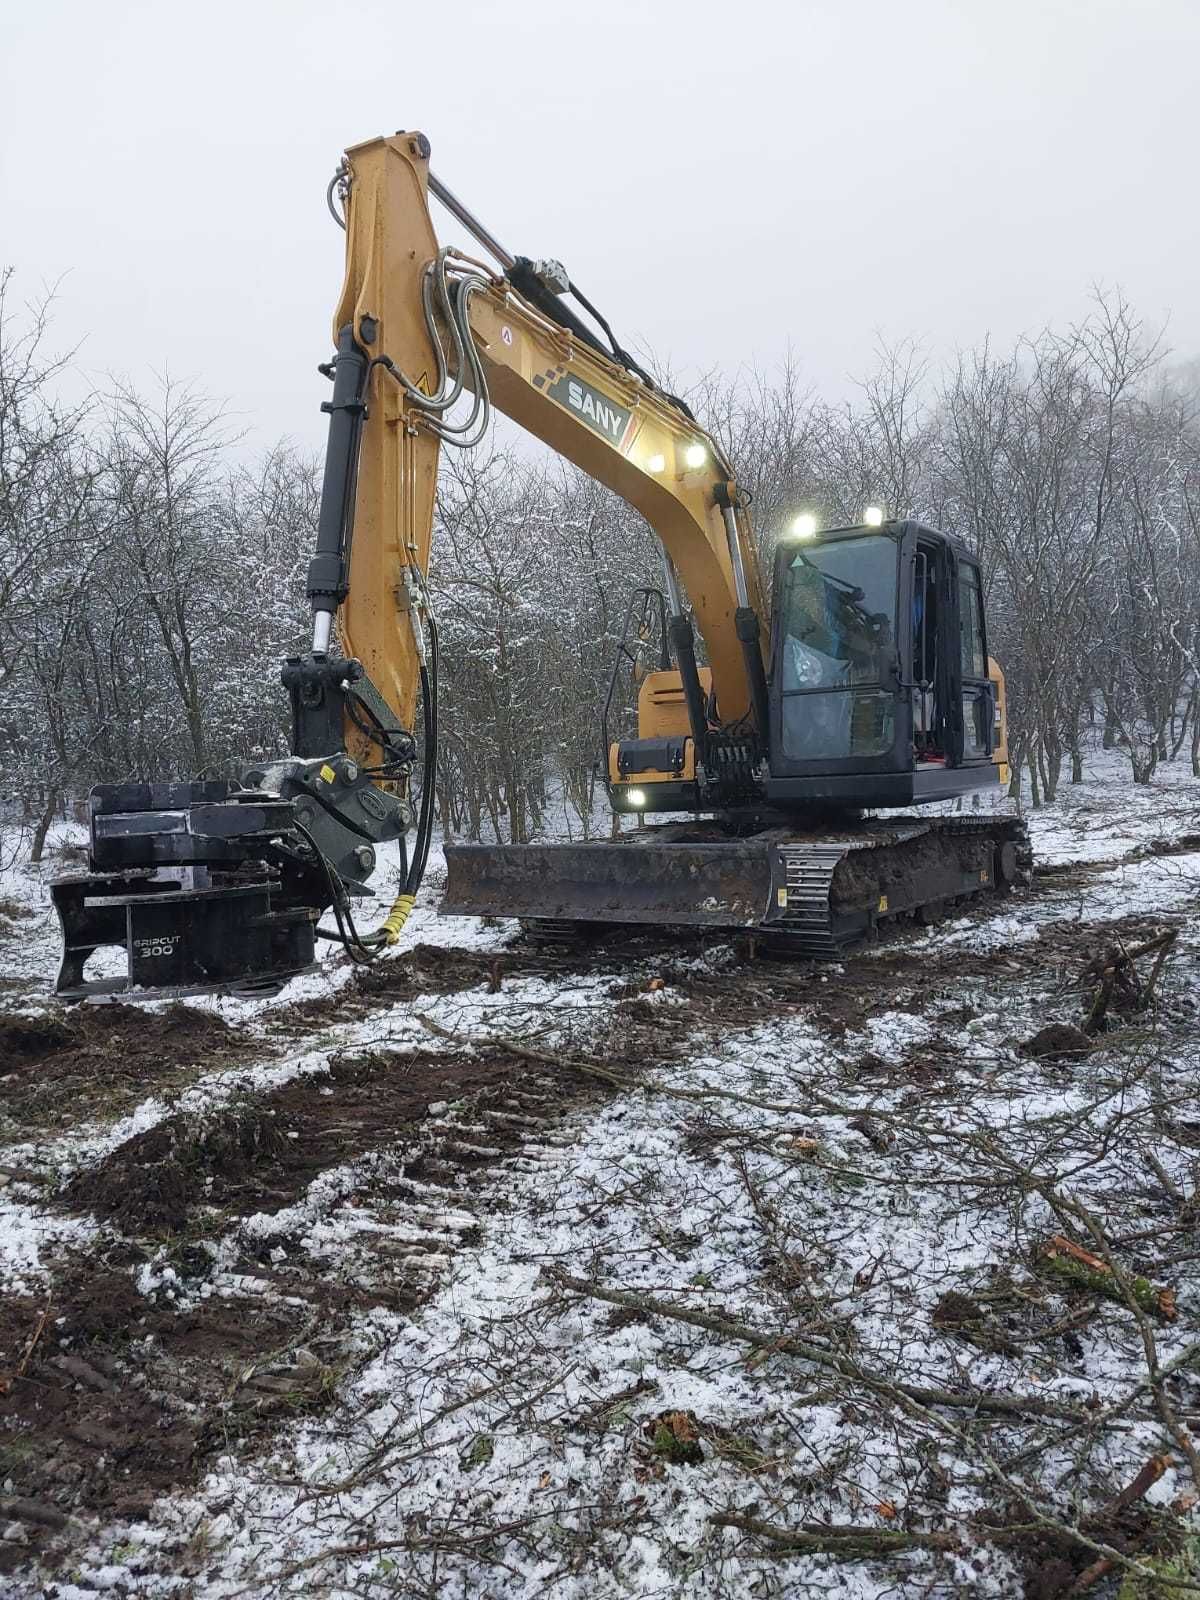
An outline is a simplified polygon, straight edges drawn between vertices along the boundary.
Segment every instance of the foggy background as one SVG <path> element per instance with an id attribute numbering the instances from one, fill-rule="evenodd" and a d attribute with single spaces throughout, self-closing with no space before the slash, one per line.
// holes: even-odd
<path id="1" fill-rule="evenodd" d="M 325 189 L 344 147 L 404 126 L 432 139 L 433 169 L 514 254 L 558 256 L 628 345 L 690 400 L 753 492 L 753 535 L 762 572 L 798 510 L 827 526 L 855 524 L 871 503 L 958 534 L 981 564 L 991 650 L 1005 670 L 1012 797 L 1050 805 L 1100 751 L 1118 751 L 1136 787 L 1178 762 L 1200 775 L 1200 328 L 1195 296 L 1194 93 L 1200 22 L 1195 0 L 1141 4 L 803 4 L 444 7 L 258 3 L 94 8 L 54 0 L 8 34 L 0 68 L 0 771 L 15 774 L 6 805 L 38 856 L 53 821 L 95 782 L 226 773 L 287 749 L 278 663 L 312 635 L 305 589 L 319 494 L 331 314 L 342 282 L 343 237 L 326 210 Z M 444 835 L 528 840 L 550 829 L 607 827 L 597 775 L 600 711 L 632 591 L 658 580 L 659 547 L 643 520 L 608 490 L 503 425 L 476 451 L 443 453 L 429 572 L 443 640 L 437 809 Z"/>
<path id="2" fill-rule="evenodd" d="M 1066 323 L 1085 314 L 1092 282 L 1121 287 L 1150 328 L 1163 325 L 1178 359 L 1200 351 L 1196 297 L 1195 110 L 1200 10 L 1191 0 L 1022 0 L 1002 6 L 936 0 L 722 4 L 630 3 L 429 6 L 220 0 L 200 7 L 46 0 L 11 21 L 0 58 L 0 258 L 17 269 L 16 299 L 59 283 L 53 330 L 59 348 L 82 342 L 77 366 L 95 384 L 114 371 L 143 386 L 164 369 L 230 405 L 254 448 L 287 434 L 306 448 L 320 445 L 329 316 L 340 285 L 342 241 L 324 209 L 323 189 L 344 146 L 401 127 L 424 129 L 433 143 L 433 168 L 514 252 L 558 256 L 623 337 L 687 379 L 752 362 L 769 371 L 791 347 L 804 381 L 835 399 L 871 366 L 877 335 L 920 340 L 935 369 L 959 347 Z"/>

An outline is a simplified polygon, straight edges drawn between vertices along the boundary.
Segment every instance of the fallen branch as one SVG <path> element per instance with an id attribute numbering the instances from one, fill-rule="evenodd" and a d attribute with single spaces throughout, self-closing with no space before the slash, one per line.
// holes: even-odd
<path id="1" fill-rule="evenodd" d="M 1127 1302 L 1125 1290 L 1111 1267 L 1102 1259 L 1079 1246 L 1062 1234 L 1056 1234 L 1041 1244 L 1036 1251 L 1036 1261 L 1041 1268 L 1076 1285 L 1123 1304 Z M 1156 1288 L 1143 1277 L 1128 1279 L 1129 1292 L 1140 1309 L 1165 1321 L 1174 1321 L 1177 1314 L 1174 1290 L 1164 1287 Z"/>
<path id="2" fill-rule="evenodd" d="M 608 1288 L 588 1280 L 576 1278 L 557 1266 L 543 1267 L 543 1276 L 561 1288 L 628 1309 L 688 1324 L 759 1349 L 801 1357 L 863 1385 L 880 1395 L 898 1394 L 921 1405 L 1053 1418 L 1075 1422 L 1087 1421 L 1087 1414 L 1078 1408 L 1032 1397 L 936 1389 L 877 1378 L 848 1357 L 789 1335 L 774 1334 L 743 1323 L 661 1299 Z"/>
<path id="3" fill-rule="evenodd" d="M 1115 1515 L 1141 1499 L 1163 1475 L 1171 1463 L 1169 1455 L 1161 1454 L 1150 1457 L 1132 1480 L 1109 1501 L 1102 1514 L 1105 1519 Z"/>
<path id="4" fill-rule="evenodd" d="M 1164 1454 L 1149 1457 L 1132 1481 L 1113 1496 L 1098 1515 L 1088 1519 L 1089 1524 L 1101 1523 L 1115 1516 L 1142 1498 L 1161 1477 L 1170 1464 L 1170 1458 Z M 1065 1600 L 1078 1600 L 1092 1590 L 1099 1581 L 1115 1570 L 1116 1563 L 1108 1556 L 1101 1556 L 1089 1564 L 1076 1578 L 1066 1593 Z"/>
<path id="5" fill-rule="evenodd" d="M 416 1013 L 416 1018 L 426 1030 L 438 1038 L 466 1047 L 488 1046 L 497 1048 L 520 1059 L 548 1065 L 598 1078 L 621 1089 L 633 1088 L 633 1078 L 616 1073 L 590 1058 L 565 1055 L 527 1045 L 505 1036 L 492 1034 L 475 1039 L 466 1039 L 439 1024 L 425 1014 Z"/>
<path id="6" fill-rule="evenodd" d="M 1152 997 L 1167 956 L 1178 936 L 1178 930 L 1172 930 L 1170 934 L 1163 936 L 1155 962 L 1142 994 L 1142 1007 L 1147 1006 Z M 1151 947 L 1147 946 L 1143 948 L 1143 953 Z"/>
<path id="7" fill-rule="evenodd" d="M 47 1300 L 18 1364 L 13 1370 L 6 1374 L 0 1374 L 0 1396 L 6 1395 L 11 1391 L 13 1383 L 24 1376 L 34 1351 L 41 1338 L 48 1321 L 52 1307 L 52 1302 Z"/>
<path id="8" fill-rule="evenodd" d="M 1089 1564 L 1077 1577 L 1065 1594 L 1064 1600 L 1078 1600 L 1092 1590 L 1099 1581 L 1114 1570 L 1115 1563 L 1109 1557 L 1101 1556 Z"/>
<path id="9" fill-rule="evenodd" d="M 659 1392 L 658 1380 L 639 1378 L 627 1387 L 611 1395 L 604 1397 L 569 1422 L 572 1430 L 589 1430 L 603 1426 L 610 1415 L 622 1406 L 645 1395 Z"/>
<path id="10" fill-rule="evenodd" d="M 327 1545 L 313 1554 L 283 1566 L 277 1572 L 252 1579 L 250 1583 L 230 1593 L 228 1600 L 240 1600 L 270 1586 L 278 1586 L 329 1562 L 379 1556 L 393 1551 L 413 1552 L 458 1553 L 488 1564 L 514 1570 L 488 1547 L 540 1522 L 560 1516 L 558 1510 L 553 1508 L 495 1524 L 455 1524 L 446 1518 L 441 1528 L 433 1527 L 398 1538 Z M 583 1504 L 578 1509 L 582 1512 L 598 1510 L 598 1506 Z"/>
<path id="11" fill-rule="evenodd" d="M 1089 1428 L 1102 1429 L 1129 1412 L 1143 1395 L 1154 1395 L 1168 1378 L 1200 1361 L 1200 1341 L 1195 1341 L 1162 1366 L 1156 1366 L 1147 1377 L 1142 1379 L 1121 1398 L 1094 1412 L 1088 1414 L 1078 1425 L 1007 1458 L 1000 1464 L 1003 1472 L 1008 1474 L 1048 1448 L 1060 1449 L 1070 1440 Z"/>
<path id="12" fill-rule="evenodd" d="M 956 1535 L 945 1533 L 925 1533 L 857 1526 L 828 1526 L 818 1523 L 806 1523 L 794 1530 L 751 1517 L 727 1512 L 711 1514 L 708 1521 L 716 1526 L 732 1528 L 766 1540 L 781 1551 L 830 1554 L 848 1559 L 859 1559 L 916 1549 L 950 1552 L 962 1549 L 961 1541 Z"/>
<path id="13" fill-rule="evenodd" d="M 1083 1028 L 1085 1035 L 1094 1036 L 1103 1024 L 1115 991 L 1120 988 L 1120 1002 L 1125 1010 L 1144 1010 L 1149 1005 L 1168 954 L 1178 937 L 1178 929 L 1171 929 L 1129 951 L 1116 947 L 1107 956 L 1092 964 L 1090 971 L 1101 980 Z M 1136 970 L 1137 960 L 1153 952 L 1157 955 L 1149 977 L 1144 986 L 1140 984 Z"/>

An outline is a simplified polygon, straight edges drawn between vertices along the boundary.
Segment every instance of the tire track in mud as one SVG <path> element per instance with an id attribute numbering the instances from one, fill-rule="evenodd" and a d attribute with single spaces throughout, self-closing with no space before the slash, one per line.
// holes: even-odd
<path id="1" fill-rule="evenodd" d="M 11 1482 L 18 1520 L 27 1515 L 26 1540 L 10 1549 L 0 1539 L 0 1572 L 19 1568 L 68 1515 L 140 1515 L 159 1492 L 192 1482 L 229 1436 L 252 1441 L 289 1418 L 330 1404 L 339 1372 L 369 1351 L 355 1348 L 353 1321 L 372 1306 L 409 1313 L 428 1295 L 446 1258 L 473 1231 L 485 1174 L 505 1160 L 529 1158 L 565 1111 L 597 1095 L 594 1081 L 566 1073 L 533 1074 L 510 1055 L 428 1052 L 401 1061 L 385 1053 L 333 1061 L 328 1083 L 303 1080 L 190 1128 L 172 1118 L 114 1151 L 68 1184 L 62 1203 L 108 1218 L 122 1230 L 87 1258 L 70 1254 L 58 1260 L 49 1293 L 6 1297 L 0 1314 L 0 1477 Z M 350 1173 L 349 1190 L 313 1217 L 296 1207 L 315 1181 L 340 1167 Z M 366 1152 L 376 1158 L 357 1171 L 352 1162 Z"/>
<path id="2" fill-rule="evenodd" d="M 587 1085 L 583 1075 L 566 1072 L 553 1081 L 531 1075 L 528 1087 L 512 1055 L 484 1049 L 472 1052 L 378 1050 L 331 1056 L 327 1073 L 291 1081 L 272 1092 L 218 1108 L 210 1117 L 177 1113 L 122 1144 L 69 1181 L 60 1198 L 69 1209 L 112 1221 L 126 1234 L 175 1236 L 195 1227 L 198 1214 L 273 1213 L 293 1204 L 319 1175 L 372 1151 L 415 1150 L 406 1172 L 449 1177 L 494 1162 L 519 1147 L 527 1128 L 573 1103 Z M 451 1163 L 438 1154 L 443 1146 L 457 1156 Z"/>
<path id="3" fill-rule="evenodd" d="M 107 1126 L 151 1095 L 172 1096 L 211 1072 L 276 1060 L 287 1048 L 425 996 L 448 996 L 483 986 L 497 994 L 506 981 L 529 977 L 564 986 L 571 978 L 621 977 L 650 963 L 665 974 L 685 974 L 681 984 L 693 1005 L 725 1007 L 746 972 L 758 974 L 776 963 L 753 961 L 750 938 L 679 931 L 657 934 L 612 930 L 571 950 L 541 949 L 516 942 L 491 951 L 421 943 L 376 967 L 355 970 L 333 993 L 260 1012 L 251 1022 L 235 1024 L 200 1006 L 181 1004 L 155 1011 L 122 1004 L 0 1015 L 0 1137 L 45 1137 L 90 1120 Z M 1174 839 L 1157 839 L 1119 858 L 1038 868 L 1032 898 L 1055 898 L 1086 887 L 1119 866 L 1190 853 L 1200 848 L 1200 834 L 1186 833 Z M 774 979 L 752 986 L 767 1001 L 786 1005 L 812 990 L 828 967 L 812 962 L 779 965 Z M 912 944 L 912 931 L 903 925 L 885 934 L 872 976 L 904 981 L 909 956 L 889 954 Z M 960 919 L 981 925 L 1004 912 L 1007 900 L 989 900 L 954 913 Z M 732 951 L 733 981 L 710 961 L 713 952 Z M 956 958 L 958 972 L 988 963 L 963 950 Z M 687 984 L 687 970 L 699 964 L 705 973 L 705 985 Z M 851 952 L 848 971 L 871 950 Z"/>

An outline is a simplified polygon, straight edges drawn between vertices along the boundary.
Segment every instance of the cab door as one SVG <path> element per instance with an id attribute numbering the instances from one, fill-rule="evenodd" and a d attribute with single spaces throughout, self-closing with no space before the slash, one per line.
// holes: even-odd
<path id="1" fill-rule="evenodd" d="M 954 708 L 961 710 L 961 716 L 955 716 L 952 764 L 959 765 L 992 760 L 995 735 L 995 691 L 988 674 L 988 651 L 980 569 L 973 559 L 956 553 L 951 565 L 955 591 L 952 612 L 957 612 L 957 649 L 948 652 L 957 670 L 951 690 Z"/>

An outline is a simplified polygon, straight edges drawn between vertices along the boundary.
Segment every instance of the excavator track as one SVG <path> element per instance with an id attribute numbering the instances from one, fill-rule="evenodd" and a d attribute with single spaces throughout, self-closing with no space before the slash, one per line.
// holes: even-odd
<path id="1" fill-rule="evenodd" d="M 1033 857 L 1027 829 L 1019 819 L 949 817 L 892 823 L 884 833 L 868 825 L 850 841 L 822 839 L 778 846 L 786 871 L 786 907 L 764 928 L 774 948 L 798 954 L 835 959 L 854 944 L 880 930 L 911 919 L 925 925 L 937 921 L 949 908 L 988 893 L 999 893 L 1031 881 Z"/>
<path id="2" fill-rule="evenodd" d="M 740 839 L 709 823 L 669 824 L 639 830 L 618 841 L 587 845 L 448 846 L 448 882 L 440 910 L 445 915 L 517 917 L 538 942 L 563 945 L 608 925 L 708 927 L 756 932 L 779 952 L 833 960 L 883 927 L 907 920 L 933 922 L 954 905 L 1030 882 L 1033 855 L 1025 825 L 1014 817 L 954 816 L 870 820 L 835 831 L 803 831 L 782 824 Z"/>

